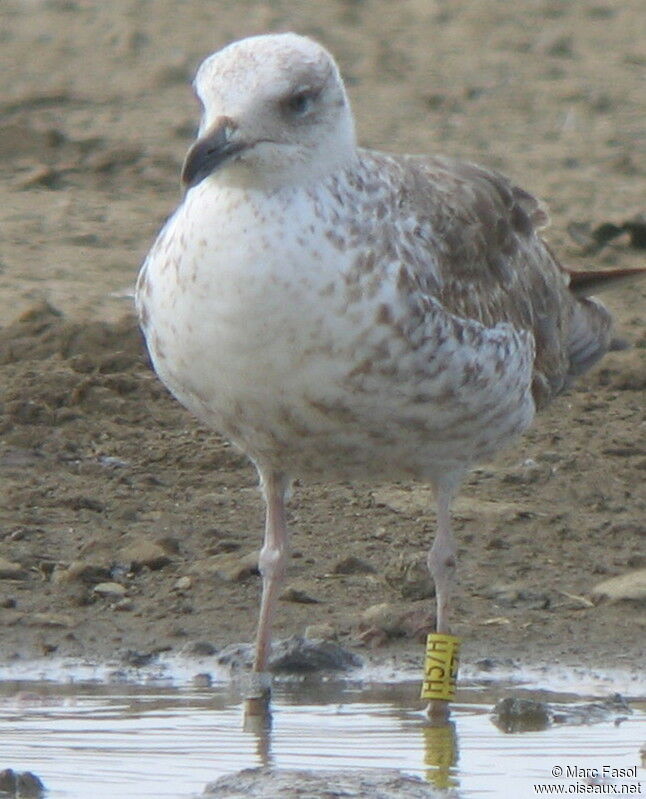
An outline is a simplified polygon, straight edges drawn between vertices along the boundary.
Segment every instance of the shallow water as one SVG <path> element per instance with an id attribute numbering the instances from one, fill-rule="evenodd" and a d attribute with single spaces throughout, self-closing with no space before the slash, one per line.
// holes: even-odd
<path id="1" fill-rule="evenodd" d="M 438 787 L 455 786 L 460 797 L 532 797 L 535 783 L 570 786 L 587 781 L 569 778 L 567 768 L 633 768 L 641 763 L 639 752 L 646 736 L 646 701 L 632 701 L 633 712 L 618 724 L 613 721 L 581 726 L 553 726 L 541 732 L 506 734 L 494 727 L 489 714 L 495 699 L 511 694 L 564 703 L 591 699 L 570 693 L 553 694 L 500 683 L 463 689 L 450 726 L 433 729 L 420 711 L 419 683 L 286 683 L 275 686 L 272 730 L 258 733 L 243 730 L 240 693 L 230 684 L 199 686 L 188 681 L 153 680 L 143 684 L 125 680 L 121 681 L 77 679 L 60 682 L 10 679 L 0 682 L 0 767 L 34 771 L 49 789 L 49 797 L 73 798 L 188 797 L 199 795 L 207 782 L 234 770 L 266 764 L 289 768 L 367 769 L 389 767 L 420 776 Z M 615 779 L 617 789 L 641 779 L 646 794 L 646 772 L 638 767 L 636 779 Z M 560 781 L 550 775 L 554 766 L 565 769 Z"/>

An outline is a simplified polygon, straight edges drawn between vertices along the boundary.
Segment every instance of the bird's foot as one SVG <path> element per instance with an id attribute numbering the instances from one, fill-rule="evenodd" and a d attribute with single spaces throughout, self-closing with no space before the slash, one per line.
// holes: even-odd
<path id="1" fill-rule="evenodd" d="M 246 688 L 244 703 L 244 712 L 245 718 L 256 717 L 267 719 L 271 717 L 270 705 L 271 693 L 271 675 L 266 672 L 252 672 L 249 678 L 249 682 Z"/>
<path id="2" fill-rule="evenodd" d="M 426 715 L 433 724 L 442 724 L 448 721 L 450 717 L 450 702 L 446 700 L 438 699 L 431 700 L 426 708 Z"/>

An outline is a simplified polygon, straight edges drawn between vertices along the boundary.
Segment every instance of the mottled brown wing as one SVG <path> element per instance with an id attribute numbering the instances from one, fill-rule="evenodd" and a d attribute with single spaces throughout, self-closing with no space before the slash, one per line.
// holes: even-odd
<path id="1" fill-rule="evenodd" d="M 439 298 L 448 311 L 463 317 L 475 319 L 488 326 L 505 321 L 532 332 L 536 342 L 534 393 L 538 404 L 543 405 L 568 383 L 569 378 L 584 371 L 606 352 L 610 343 L 611 317 L 602 305 L 593 300 L 576 298 L 568 287 L 569 275 L 563 270 L 538 231 L 548 223 L 547 213 L 536 199 L 500 174 L 469 163 L 443 157 L 429 158 L 404 157 L 397 160 L 405 172 L 401 187 L 400 207 L 406 207 L 419 219 L 421 231 L 429 230 L 429 263 L 440 277 Z"/>

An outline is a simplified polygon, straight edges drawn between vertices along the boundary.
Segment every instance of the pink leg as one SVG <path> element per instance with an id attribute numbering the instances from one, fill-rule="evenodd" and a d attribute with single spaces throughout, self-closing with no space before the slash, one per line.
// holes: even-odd
<path id="1" fill-rule="evenodd" d="M 449 617 L 449 607 L 455 581 L 457 548 L 451 525 L 451 505 L 456 487 L 452 485 L 435 485 L 437 512 L 437 529 L 435 539 L 428 555 L 428 566 L 435 584 L 436 598 L 436 633 L 450 634 Z M 449 702 L 441 699 L 434 699 L 429 702 L 426 713 L 436 722 L 445 723 L 449 715 Z"/>
<path id="2" fill-rule="evenodd" d="M 256 638 L 256 645 L 253 672 L 257 675 L 266 674 L 271 645 L 271 629 L 277 598 L 285 571 L 288 545 L 288 533 L 286 523 L 285 498 L 288 481 L 284 474 L 272 472 L 265 474 L 261 472 L 261 480 L 266 502 L 266 522 L 264 543 L 260 553 L 259 566 L 263 582 L 261 606 Z"/>
<path id="3" fill-rule="evenodd" d="M 428 556 L 428 566 L 435 583 L 436 595 L 436 633 L 449 633 L 449 605 L 455 581 L 457 548 L 451 525 L 451 505 L 454 493 L 453 487 L 437 486 L 436 491 L 437 513 L 437 530 L 434 542 Z"/>

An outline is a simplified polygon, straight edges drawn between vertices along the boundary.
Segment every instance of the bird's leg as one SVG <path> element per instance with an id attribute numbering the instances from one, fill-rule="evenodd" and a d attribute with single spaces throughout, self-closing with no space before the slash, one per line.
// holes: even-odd
<path id="1" fill-rule="evenodd" d="M 262 595 L 260 613 L 256 637 L 255 654 L 253 665 L 254 696 L 248 697 L 246 705 L 246 713 L 253 715 L 267 715 L 270 690 L 267 668 L 271 645 L 271 628 L 278 594 L 286 568 L 288 541 L 288 534 L 286 522 L 286 493 L 288 481 L 284 474 L 275 472 L 260 473 L 261 481 L 266 504 L 266 519 L 264 543 L 259 556 L 259 568 L 262 578 Z"/>
<path id="2" fill-rule="evenodd" d="M 428 567 L 435 583 L 436 597 L 436 633 L 450 633 L 448 618 L 450 598 L 452 594 L 455 580 L 457 547 L 452 529 L 451 516 L 451 507 L 454 491 L 441 486 L 436 489 L 437 515 L 437 529 L 435 539 L 428 556 Z"/>
<path id="3" fill-rule="evenodd" d="M 445 634 L 450 633 L 449 622 L 449 605 L 455 581 L 457 548 L 452 528 L 451 517 L 451 504 L 457 487 L 453 484 L 436 484 L 435 489 L 437 509 L 437 529 L 435 539 L 428 555 L 428 567 L 435 583 L 436 603 L 436 633 Z M 448 715 L 448 701 L 441 699 L 431 699 L 426 713 L 437 719 L 446 719 Z"/>

